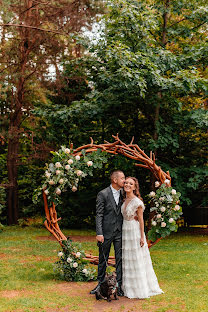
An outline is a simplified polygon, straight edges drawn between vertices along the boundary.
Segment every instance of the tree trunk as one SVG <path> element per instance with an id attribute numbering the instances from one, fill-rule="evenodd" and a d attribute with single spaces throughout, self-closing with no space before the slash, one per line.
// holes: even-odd
<path id="1" fill-rule="evenodd" d="M 18 198 L 18 164 L 19 160 L 20 132 L 20 127 L 22 120 L 22 109 L 24 106 L 24 96 L 25 88 L 24 90 L 25 77 L 26 65 L 28 61 L 28 55 L 30 51 L 25 44 L 28 35 L 27 31 L 20 29 L 19 31 L 21 40 L 19 54 L 20 65 L 19 70 L 21 74 L 19 78 L 16 83 L 16 90 L 15 94 L 12 94 L 11 101 L 11 109 L 9 129 L 8 151 L 7 158 L 8 179 L 8 183 L 9 181 L 7 196 L 8 210 L 8 225 L 17 224 L 19 215 Z M 29 9 L 33 3 L 29 0 L 28 3 Z M 29 18 L 30 14 L 30 10 L 28 10 L 27 15 Z"/>
<path id="2" fill-rule="evenodd" d="M 19 82 L 17 88 L 16 97 L 12 93 L 11 100 L 11 109 L 9 129 L 8 151 L 7 158 L 8 180 L 9 184 L 7 193 L 8 197 L 7 201 L 8 203 L 8 223 L 9 225 L 13 224 L 17 224 L 18 220 L 19 213 L 18 200 L 18 168 L 19 156 L 20 134 L 20 127 L 22 119 L 22 112 L 21 108 L 23 107 L 24 91 L 24 79 L 22 75 L 19 79 Z M 23 65 L 22 70 L 24 67 L 24 63 Z M 21 73 L 23 74 L 23 69 Z"/>
<path id="3" fill-rule="evenodd" d="M 4 47 L 0 56 L 3 64 L 7 64 L 3 80 L 15 91 L 11 98 L 10 110 L 8 146 L 7 162 L 8 176 L 7 195 L 8 211 L 8 223 L 13 224 L 17 223 L 18 217 L 18 172 L 20 143 L 21 125 L 23 120 L 22 116 L 23 112 L 31 107 L 29 92 L 32 88 L 32 82 L 31 78 L 35 76 L 34 74 L 40 68 L 39 73 L 39 77 L 43 77 L 44 66 L 49 66 L 48 62 L 50 58 L 48 52 L 52 55 L 59 53 L 59 57 L 63 56 L 67 46 L 65 40 L 60 40 L 61 51 L 59 51 L 59 44 L 56 37 L 54 42 L 53 37 L 46 35 L 50 33 L 62 35 L 68 37 L 67 33 L 71 33 L 75 30 L 80 31 L 83 26 L 87 24 L 96 13 L 93 9 L 92 13 L 87 14 L 83 9 L 86 1 L 65 1 L 57 7 L 56 3 L 36 1 L 32 0 L 24 0 L 8 6 L 9 11 L 15 18 L 15 23 L 4 23 L 0 41 Z M 6 34 L 6 27 L 15 27 L 18 34 L 14 33 L 10 39 L 13 43 L 13 47 L 11 55 L 8 46 L 4 45 Z M 62 15 L 66 12 L 66 17 L 71 14 L 73 17 L 72 21 Z M 75 8 L 77 9 L 77 16 L 74 18 Z M 5 51 L 6 58 L 3 56 Z"/>
<path id="4" fill-rule="evenodd" d="M 17 158 L 19 147 L 19 140 L 18 135 L 15 134 L 15 137 L 10 138 L 8 144 L 7 166 L 8 172 L 8 178 L 9 184 L 7 193 L 8 211 L 8 223 L 9 225 L 13 224 L 17 224 L 19 212 L 18 205 L 18 185 L 17 181 L 18 171 L 18 165 Z"/>

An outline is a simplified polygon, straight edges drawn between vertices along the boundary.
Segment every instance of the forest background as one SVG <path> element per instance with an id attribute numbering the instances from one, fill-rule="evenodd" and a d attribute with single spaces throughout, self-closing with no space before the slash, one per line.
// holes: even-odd
<path id="1" fill-rule="evenodd" d="M 205 0 L 150 0 L 146 1 L 132 0 L 103 1 L 81 0 L 53 0 L 49 2 L 32 0 L 12 1 L 1 1 L 0 24 L 0 126 L 0 223 L 5 224 L 16 224 L 20 220 L 40 215 L 44 216 L 43 203 L 34 204 L 31 199 L 35 188 L 40 187 L 46 161 L 50 163 L 51 151 L 55 151 L 62 145 L 68 146 L 73 142 L 75 148 L 88 143 L 91 136 L 97 144 L 112 140 L 111 135 L 118 133 L 122 141 L 129 143 L 133 135 L 136 143 L 148 154 L 151 150 L 155 153 L 158 165 L 165 171 L 169 170 L 172 178 L 172 185 L 182 193 L 181 202 L 183 207 L 185 222 L 189 224 L 203 223 L 208 215 L 207 175 L 207 128 L 208 122 L 207 81 L 208 75 L 207 64 L 208 58 L 207 29 L 208 8 Z M 95 170 L 93 178 L 85 178 L 77 193 L 67 192 L 62 196 L 63 202 L 57 209 L 63 227 L 93 227 L 95 220 L 95 200 L 97 192 L 109 184 L 109 174 L 114 169 L 122 169 L 126 175 L 136 176 L 139 180 L 142 195 L 148 208 L 146 196 L 154 186 L 154 179 L 148 171 L 134 166 L 133 161 L 120 156 L 111 156 L 106 164 Z"/>

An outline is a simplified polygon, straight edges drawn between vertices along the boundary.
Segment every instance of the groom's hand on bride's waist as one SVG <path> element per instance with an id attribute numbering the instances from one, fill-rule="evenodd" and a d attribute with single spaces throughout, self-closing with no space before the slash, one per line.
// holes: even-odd
<path id="1" fill-rule="evenodd" d="M 96 238 L 97 242 L 99 242 L 103 243 L 104 241 L 104 236 L 102 235 L 97 235 Z"/>

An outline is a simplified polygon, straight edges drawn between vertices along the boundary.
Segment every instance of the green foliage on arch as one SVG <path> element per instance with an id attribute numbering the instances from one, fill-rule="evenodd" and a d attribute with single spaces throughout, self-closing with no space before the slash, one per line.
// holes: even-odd
<path id="1" fill-rule="evenodd" d="M 152 227 L 148 232 L 148 239 L 154 242 L 157 239 L 161 237 L 165 237 L 171 234 L 171 232 L 177 232 L 178 226 L 176 222 L 182 215 L 182 207 L 178 204 L 180 204 L 180 199 L 181 193 L 176 191 L 174 188 L 169 186 L 169 180 L 165 180 L 165 182 L 154 192 L 150 192 L 149 196 L 153 205 L 150 211 L 155 213 L 151 221 Z M 160 182 L 156 181 L 154 186 L 158 187 Z"/>
<path id="2" fill-rule="evenodd" d="M 108 154 L 99 150 L 86 155 L 84 150 L 81 151 L 81 155 L 74 156 L 72 150 L 63 146 L 56 152 L 51 152 L 53 156 L 50 163 L 46 165 L 45 172 L 43 178 L 42 185 L 35 190 L 33 197 L 33 202 L 36 204 L 43 191 L 44 191 L 47 196 L 48 202 L 50 206 L 52 202 L 56 205 L 60 204 L 61 199 L 60 195 L 69 189 L 73 192 L 76 192 L 80 181 L 87 176 L 93 176 L 93 169 L 97 168 L 101 169 L 103 164 L 107 162 Z"/>

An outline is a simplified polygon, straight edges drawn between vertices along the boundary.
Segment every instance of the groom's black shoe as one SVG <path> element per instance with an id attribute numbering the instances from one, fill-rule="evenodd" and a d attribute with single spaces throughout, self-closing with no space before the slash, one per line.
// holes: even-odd
<path id="1" fill-rule="evenodd" d="M 90 291 L 90 294 L 95 294 L 99 288 L 100 287 L 100 283 L 98 283 L 98 284 L 94 289 Z"/>
<path id="2" fill-rule="evenodd" d="M 121 297 L 124 296 L 124 293 L 121 287 L 122 286 L 118 286 L 117 295 Z"/>

